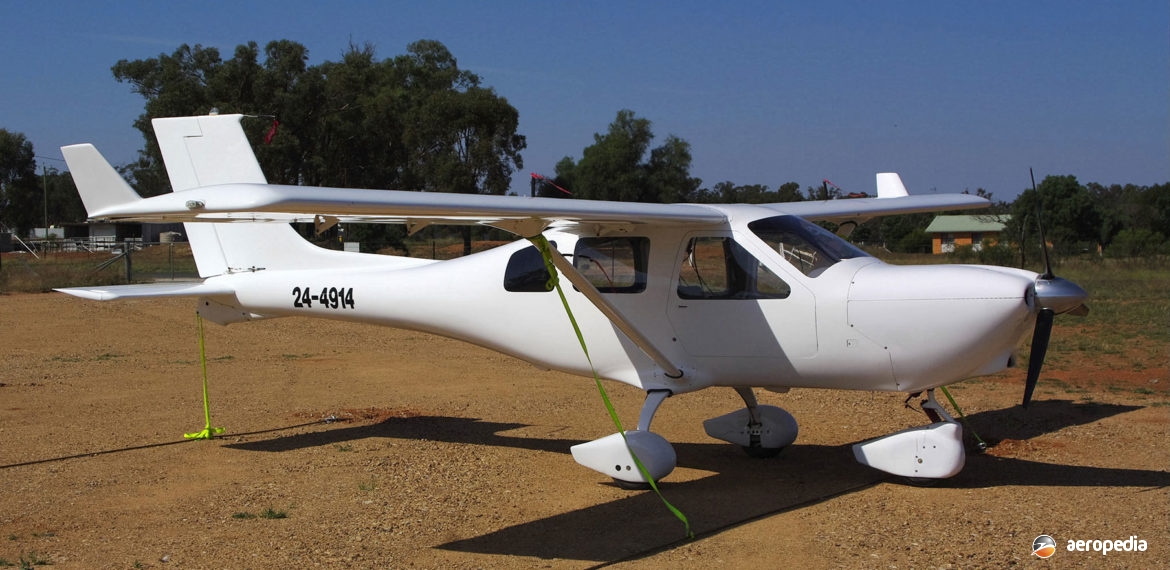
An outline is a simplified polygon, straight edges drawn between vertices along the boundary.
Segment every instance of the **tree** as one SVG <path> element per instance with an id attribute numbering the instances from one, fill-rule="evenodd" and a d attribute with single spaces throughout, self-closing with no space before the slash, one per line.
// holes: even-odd
<path id="1" fill-rule="evenodd" d="M 769 190 L 768 186 L 756 184 L 750 185 L 737 185 L 730 181 L 719 182 L 713 189 L 701 189 L 694 194 L 694 201 L 701 203 L 738 203 L 761 204 L 800 201 L 804 200 L 804 195 L 800 192 L 798 183 L 792 182 L 785 183 L 776 191 Z"/>
<path id="2" fill-rule="evenodd" d="M 777 202 L 795 202 L 804 201 L 805 197 L 800 193 L 800 186 L 798 183 L 790 181 L 783 184 L 777 189 Z"/>
<path id="3" fill-rule="evenodd" d="M 144 134 L 146 145 L 144 150 L 140 151 L 138 161 L 126 166 L 123 170 L 141 195 L 152 196 L 169 191 L 169 184 L 165 175 L 157 142 L 150 124 L 150 118 L 199 114 L 207 114 L 213 105 L 207 81 L 221 63 L 218 50 L 197 45 L 193 47 L 183 44 L 171 55 L 160 54 L 159 58 L 133 61 L 119 60 L 111 69 L 117 81 L 131 84 L 132 91 L 146 98 L 146 112 L 137 119 L 134 126 Z"/>
<path id="4" fill-rule="evenodd" d="M 834 185 L 831 189 L 828 181 L 824 181 L 821 186 L 809 186 L 806 190 L 807 199 L 811 201 L 818 201 L 839 199 L 841 196 L 841 190 Z"/>
<path id="5" fill-rule="evenodd" d="M 667 203 L 692 199 L 702 181 L 689 176 L 691 160 L 690 145 L 684 139 L 670 135 L 663 145 L 651 150 L 650 145 L 654 137 L 649 120 L 637 117 L 631 110 L 621 110 L 605 134 L 594 134 L 594 145 L 585 148 L 580 162 L 565 156 L 556 166 L 556 183 L 572 191 L 575 197 L 588 199 Z"/>
<path id="6" fill-rule="evenodd" d="M 0 220 L 19 234 L 26 234 L 33 227 L 38 225 L 38 219 L 42 217 L 42 191 L 35 170 L 35 155 L 32 143 L 21 133 L 15 133 L 0 128 Z"/>
<path id="7" fill-rule="evenodd" d="M 1111 248 L 1117 240 L 1122 240 L 1122 233 L 1129 230 L 1120 249 L 1132 252 L 1157 250 L 1149 243 L 1151 239 L 1157 240 L 1170 225 L 1170 184 L 1157 185 L 1150 187 L 1114 184 L 1109 186 L 1090 182 L 1086 186 L 1101 217 L 1100 241 L 1107 248 Z"/>
<path id="8" fill-rule="evenodd" d="M 647 196 L 655 202 L 668 203 L 684 202 L 692 200 L 701 183 L 700 179 L 691 177 L 689 173 L 692 157 L 689 142 L 670 134 L 662 145 L 653 149 L 646 167 Z"/>
<path id="9" fill-rule="evenodd" d="M 175 53 L 148 60 L 120 61 L 112 68 L 115 78 L 146 98 L 145 111 L 136 123 L 147 141 L 138 161 L 123 169 L 142 193 L 150 195 L 169 189 L 150 121 L 152 117 L 205 114 L 214 106 L 222 112 L 273 115 L 280 121 L 279 135 L 269 140 L 264 135 L 274 124 L 270 119 L 245 121 L 244 127 L 253 143 L 259 162 L 270 182 L 333 187 L 423 189 L 432 191 L 500 194 L 506 191 L 515 170 L 521 168 L 525 138 L 517 133 L 518 112 L 492 89 L 481 86 L 479 76 L 459 68 L 456 59 L 442 43 L 427 39 L 410 44 L 405 54 L 379 61 L 372 44 L 350 45 L 340 60 L 307 67 L 308 50 L 296 42 L 283 40 L 267 43 L 262 53 L 254 42 L 238 46 L 232 58 L 224 62 L 216 49 L 182 45 Z M 377 244 L 392 243 L 401 237 L 400 229 L 380 226 L 350 232 Z"/>
<path id="10" fill-rule="evenodd" d="M 1112 257 L 1141 257 L 1159 254 L 1167 251 L 1166 238 L 1163 234 L 1144 228 L 1126 228 L 1118 232 L 1109 247 L 1105 251 Z"/>
<path id="11" fill-rule="evenodd" d="M 620 110 L 605 135 L 594 133 L 594 144 L 584 149 L 582 159 L 569 171 L 563 171 L 558 168 L 557 175 L 579 199 L 638 201 L 643 197 L 644 189 L 642 182 L 641 162 L 653 137 L 648 120 L 636 117 L 631 110 Z"/>
<path id="12" fill-rule="evenodd" d="M 1007 236 L 1021 236 L 1021 247 L 1039 248 L 1039 237 L 1035 237 L 1037 204 L 1042 204 L 1040 211 L 1045 230 L 1045 236 L 1055 253 L 1066 254 L 1096 249 L 1101 240 L 1102 218 L 1088 189 L 1078 183 L 1074 175 L 1056 176 L 1050 175 L 1043 180 L 1036 190 L 1026 189 L 1012 205 L 1012 217 L 1004 229 Z"/>
<path id="13" fill-rule="evenodd" d="M 878 224 L 878 240 L 890 251 L 902 253 L 929 253 L 931 249 L 931 236 L 924 231 L 936 215 L 932 213 L 885 216 L 874 221 Z"/>
<path id="14" fill-rule="evenodd" d="M 411 44 L 406 55 L 395 59 L 397 71 L 405 80 L 405 93 L 409 104 L 403 141 L 410 155 L 413 172 L 423 183 L 423 189 L 460 193 L 504 194 L 508 190 L 513 172 L 524 165 L 520 152 L 526 145 L 525 137 L 517 133 L 519 112 L 492 89 L 479 86 L 479 76 L 459 68 L 455 59 L 441 42 L 426 40 Z M 470 226 L 462 229 L 465 255 L 471 253 L 471 237 Z"/>

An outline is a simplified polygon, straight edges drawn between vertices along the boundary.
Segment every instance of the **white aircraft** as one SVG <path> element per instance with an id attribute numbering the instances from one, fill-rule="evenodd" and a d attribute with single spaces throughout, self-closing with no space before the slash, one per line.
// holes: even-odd
<path id="1" fill-rule="evenodd" d="M 91 219 L 111 221 L 184 222 L 202 282 L 61 289 L 65 293 L 95 300 L 176 296 L 198 297 L 198 314 L 220 324 L 294 315 L 363 322 L 428 332 L 467 341 L 561 372 L 594 376 L 557 294 L 549 290 L 549 273 L 539 250 L 526 240 L 461 258 L 439 261 L 326 250 L 306 242 L 287 223 L 314 221 L 319 229 L 340 222 L 405 223 L 412 232 L 434 223 L 490 225 L 526 238 L 547 237 L 557 272 L 574 285 L 565 292 L 599 377 L 636 386 L 647 394 L 636 428 L 572 447 L 576 462 L 630 485 L 648 482 L 631 455 L 632 449 L 655 481 L 672 472 L 677 458 L 669 441 L 649 430 L 654 416 L 665 398 L 715 386 L 735 389 L 746 408 L 704 422 L 708 435 L 743 447 L 753 455 L 772 455 L 795 441 L 799 427 L 792 415 L 778 407 L 757 404 L 753 388 L 782 392 L 797 388 L 927 392 L 923 407 L 932 423 L 854 445 L 855 457 L 863 464 L 910 479 L 937 479 L 956 475 L 966 462 L 961 427 L 934 399 L 934 388 L 1008 368 L 1020 340 L 1035 327 L 1025 406 L 1037 379 L 1054 314 L 1083 311 L 1086 292 L 1066 280 L 1022 270 L 985 266 L 889 266 L 809 221 L 855 224 L 878 215 L 985 207 L 986 199 L 961 194 L 908 195 L 897 173 L 877 174 L 877 198 L 757 205 L 653 204 L 268 185 L 241 127 L 241 115 L 155 119 L 153 123 L 174 193 L 144 199 L 137 195 L 91 144 L 62 148 Z"/>

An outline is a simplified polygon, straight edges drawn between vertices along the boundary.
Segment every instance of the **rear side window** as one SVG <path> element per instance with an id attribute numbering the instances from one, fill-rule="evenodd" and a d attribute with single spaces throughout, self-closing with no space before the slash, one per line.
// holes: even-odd
<path id="1" fill-rule="evenodd" d="M 649 248 L 649 239 L 644 237 L 604 237 L 600 238 L 582 238 L 577 241 L 573 259 L 574 266 L 595 287 L 602 293 L 639 293 L 645 290 Z"/>
<path id="2" fill-rule="evenodd" d="M 546 292 L 552 290 L 547 286 L 550 277 L 542 256 L 536 246 L 529 246 L 514 253 L 510 258 L 505 271 L 504 284 L 505 290 L 511 292 Z M 556 248 L 555 242 L 550 242 L 551 247 Z"/>

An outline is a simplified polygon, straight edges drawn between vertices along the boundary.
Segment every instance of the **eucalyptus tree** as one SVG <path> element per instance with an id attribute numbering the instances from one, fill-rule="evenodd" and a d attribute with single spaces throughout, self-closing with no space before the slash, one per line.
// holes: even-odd
<path id="1" fill-rule="evenodd" d="M 594 144 L 585 148 L 580 162 L 566 156 L 556 166 L 557 184 L 571 190 L 575 197 L 590 199 L 645 202 L 671 202 L 686 201 L 695 198 L 701 181 L 688 175 L 692 159 L 689 142 L 672 135 L 668 137 L 663 145 L 651 150 L 650 145 L 654 137 L 649 119 L 637 117 L 632 110 L 620 110 L 605 134 L 594 133 Z"/>
<path id="2" fill-rule="evenodd" d="M 523 165 L 521 153 L 527 142 L 518 132 L 518 111 L 473 73 L 460 68 L 454 55 L 439 41 L 423 40 L 409 44 L 405 54 L 379 60 L 372 44 L 351 45 L 339 60 L 308 66 L 309 52 L 303 45 L 289 40 L 268 42 L 262 53 L 254 41 L 237 47 L 231 59 L 223 60 L 216 48 L 182 45 L 175 52 L 150 59 L 118 62 L 112 69 L 114 76 L 146 99 L 144 112 L 134 124 L 144 135 L 145 145 L 137 161 L 122 169 L 145 196 L 167 191 L 166 176 L 150 124 L 150 118 L 204 114 L 215 108 L 221 112 L 265 116 L 243 124 L 256 149 L 257 157 L 270 182 L 356 188 L 390 188 L 449 192 L 502 194 L 508 188 L 512 174 Z M 356 231 L 376 243 L 396 240 L 396 229 L 361 228 Z M 470 251 L 469 236 L 464 249 Z"/>

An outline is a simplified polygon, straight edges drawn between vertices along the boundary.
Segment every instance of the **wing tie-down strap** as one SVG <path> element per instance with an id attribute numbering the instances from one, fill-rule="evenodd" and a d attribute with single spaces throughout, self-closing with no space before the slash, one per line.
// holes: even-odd
<path id="1" fill-rule="evenodd" d="M 581 330 L 570 308 L 559 282 L 558 274 L 553 261 L 549 242 L 541 233 L 536 236 L 528 238 L 540 252 L 543 258 L 550 277 L 546 285 L 547 290 L 556 290 L 593 374 L 593 378 L 607 410 L 618 432 L 626 443 L 635 464 L 642 475 L 648 482 L 650 486 L 670 512 L 684 524 L 687 538 L 693 538 L 693 534 L 687 517 L 664 497 L 654 479 L 628 444 L 624 429 L 613 405 L 593 365 Z"/>

